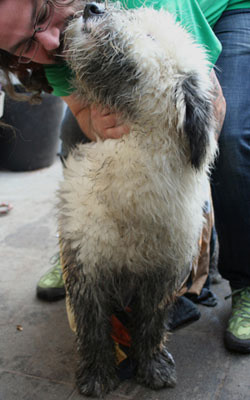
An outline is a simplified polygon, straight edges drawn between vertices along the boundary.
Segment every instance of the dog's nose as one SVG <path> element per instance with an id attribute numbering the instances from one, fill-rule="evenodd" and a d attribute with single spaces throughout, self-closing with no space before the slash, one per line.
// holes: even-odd
<path id="1" fill-rule="evenodd" d="M 92 17 L 96 17 L 100 16 L 104 14 L 104 10 L 103 5 L 92 2 L 86 5 L 84 9 L 83 16 L 85 20 Z"/>

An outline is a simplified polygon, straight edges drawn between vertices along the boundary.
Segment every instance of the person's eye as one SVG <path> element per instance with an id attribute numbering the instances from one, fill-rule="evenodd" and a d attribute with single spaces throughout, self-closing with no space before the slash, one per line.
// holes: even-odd
<path id="1" fill-rule="evenodd" d="M 36 25 L 40 26 L 41 25 L 45 24 L 48 19 L 50 15 L 50 5 L 46 2 L 40 11 L 39 14 L 37 18 Z"/>

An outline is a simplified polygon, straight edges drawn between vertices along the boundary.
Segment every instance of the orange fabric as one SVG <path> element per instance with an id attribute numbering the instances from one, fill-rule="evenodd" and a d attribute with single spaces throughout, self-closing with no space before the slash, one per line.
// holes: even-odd
<path id="1" fill-rule="evenodd" d="M 125 346 L 130 347 L 131 345 L 131 337 L 127 329 L 117 317 L 113 314 L 111 317 L 112 329 L 112 335 L 111 333 L 112 338 L 115 342 Z M 128 309 L 126 309 L 126 311 L 131 311 Z"/>

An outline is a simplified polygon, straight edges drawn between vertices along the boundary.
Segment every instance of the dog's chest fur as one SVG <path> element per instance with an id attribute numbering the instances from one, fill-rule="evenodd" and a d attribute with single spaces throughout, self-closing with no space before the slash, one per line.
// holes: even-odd
<path id="1" fill-rule="evenodd" d="M 178 162 L 168 140 L 156 142 L 149 139 L 142 143 L 134 132 L 120 140 L 110 140 L 87 145 L 80 145 L 68 162 L 61 191 L 61 206 L 64 216 L 61 226 L 63 237 L 70 241 L 72 248 L 77 249 L 78 260 L 84 266 L 86 274 L 95 274 L 94 265 L 100 265 L 120 271 L 124 266 L 133 272 L 140 273 L 163 266 L 170 270 L 174 269 L 176 274 L 191 262 L 196 251 L 202 223 L 201 210 L 207 178 L 205 172 L 196 174 L 190 165 L 183 166 L 181 155 Z"/>

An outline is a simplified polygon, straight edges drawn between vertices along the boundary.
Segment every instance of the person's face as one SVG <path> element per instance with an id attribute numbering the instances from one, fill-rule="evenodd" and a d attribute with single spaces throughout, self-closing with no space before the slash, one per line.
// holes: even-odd
<path id="1" fill-rule="evenodd" d="M 0 0 L 0 48 L 14 54 L 19 56 L 20 52 L 25 41 L 31 38 L 34 32 L 34 25 L 38 14 L 45 1 L 46 0 Z M 54 10 L 53 15 L 48 27 L 45 31 L 36 33 L 35 39 L 40 45 L 33 59 L 35 62 L 43 64 L 51 64 L 56 62 L 55 57 L 57 53 L 61 50 L 60 46 L 61 44 L 62 34 L 68 21 L 74 14 L 77 8 L 76 3 L 79 10 L 79 1 L 75 1 L 74 3 L 64 7 L 58 7 L 54 6 Z M 29 52 L 24 55 L 30 57 Z"/>

